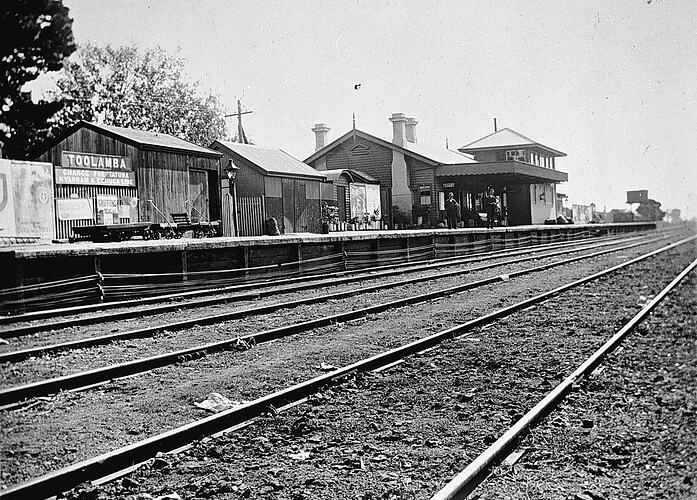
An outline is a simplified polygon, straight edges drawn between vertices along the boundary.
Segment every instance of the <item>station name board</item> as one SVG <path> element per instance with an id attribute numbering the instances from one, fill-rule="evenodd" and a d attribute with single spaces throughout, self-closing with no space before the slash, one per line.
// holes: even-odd
<path id="1" fill-rule="evenodd" d="M 136 187 L 135 172 L 131 171 L 100 170 L 94 169 L 84 169 L 55 167 L 55 184 L 83 185 L 110 186 L 121 187 Z"/>
<path id="2" fill-rule="evenodd" d="M 81 153 L 66 151 L 61 152 L 61 167 L 66 168 L 95 169 L 122 171 L 132 171 L 131 159 L 127 157 L 108 155 L 104 155 L 88 153 Z"/>

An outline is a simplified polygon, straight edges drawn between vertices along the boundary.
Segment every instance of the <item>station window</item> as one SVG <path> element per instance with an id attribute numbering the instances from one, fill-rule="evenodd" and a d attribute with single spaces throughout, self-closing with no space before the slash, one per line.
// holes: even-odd
<path id="1" fill-rule="evenodd" d="M 429 186 L 419 186 L 420 205 L 431 205 L 431 187 Z"/>

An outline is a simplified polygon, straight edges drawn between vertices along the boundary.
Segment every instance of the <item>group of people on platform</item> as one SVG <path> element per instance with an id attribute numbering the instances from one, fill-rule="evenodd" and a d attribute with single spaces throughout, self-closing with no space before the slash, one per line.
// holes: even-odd
<path id="1" fill-rule="evenodd" d="M 487 228 L 494 228 L 499 211 L 498 206 L 498 199 L 494 192 L 493 188 L 489 187 L 482 200 L 482 204 L 485 209 L 487 217 L 486 222 Z M 454 197 L 454 193 L 450 191 L 448 198 L 445 202 L 445 209 L 448 228 L 453 229 L 458 227 L 458 223 L 464 219 L 460 205 Z M 470 218 L 474 220 L 480 219 L 477 212 L 465 214 L 464 220 Z"/>

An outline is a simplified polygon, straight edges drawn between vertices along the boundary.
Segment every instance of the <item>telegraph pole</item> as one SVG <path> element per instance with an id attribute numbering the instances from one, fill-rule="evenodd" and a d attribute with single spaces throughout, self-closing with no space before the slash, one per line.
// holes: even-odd
<path id="1" fill-rule="evenodd" d="M 253 113 L 253 111 L 242 111 L 241 102 L 238 98 L 237 103 L 237 113 L 228 114 L 224 117 L 232 117 L 236 116 L 238 119 L 238 142 L 244 144 L 249 144 L 248 140 L 242 126 L 242 115 L 249 114 Z"/>

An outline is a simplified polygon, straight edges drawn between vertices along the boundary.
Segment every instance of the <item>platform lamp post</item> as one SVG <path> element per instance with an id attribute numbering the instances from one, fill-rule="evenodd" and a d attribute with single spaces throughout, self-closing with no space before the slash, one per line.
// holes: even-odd
<path id="1" fill-rule="evenodd" d="M 231 157 L 228 162 L 228 166 L 226 167 L 225 172 L 229 181 L 229 189 L 232 194 L 233 202 L 233 219 L 234 227 L 233 236 L 239 236 L 237 214 L 237 200 L 235 183 L 235 179 L 240 169 L 240 168 L 235 165 Z"/>

